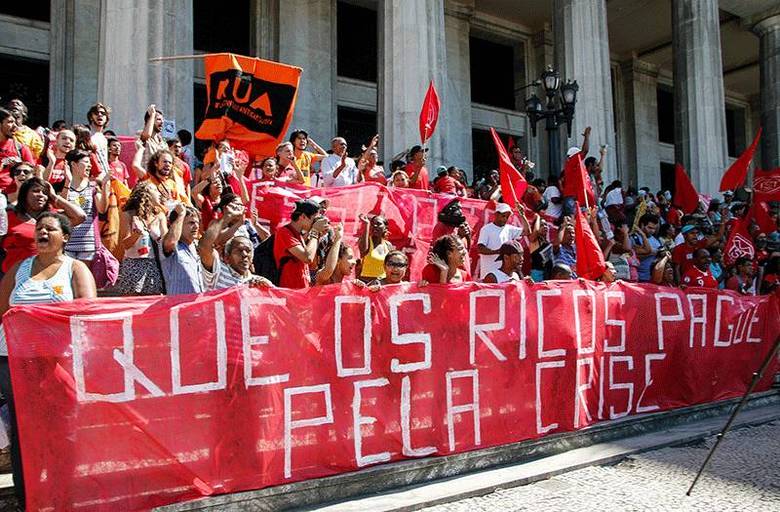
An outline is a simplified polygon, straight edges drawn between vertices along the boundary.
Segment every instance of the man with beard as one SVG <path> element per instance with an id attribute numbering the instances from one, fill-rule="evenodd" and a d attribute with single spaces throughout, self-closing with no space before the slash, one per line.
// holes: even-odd
<path id="1" fill-rule="evenodd" d="M 76 147 L 76 136 L 74 132 L 69 129 L 64 129 L 58 132 L 54 145 L 47 147 L 46 153 L 45 168 L 43 172 L 44 179 L 53 185 L 54 189 L 59 193 L 65 187 L 66 173 L 66 165 L 65 156 Z"/>
<path id="2" fill-rule="evenodd" d="M 483 226 L 480 231 L 477 248 L 480 258 L 479 274 L 480 280 L 484 280 L 488 274 L 498 269 L 501 265 L 501 259 L 496 257 L 500 252 L 504 244 L 511 241 L 520 239 L 525 234 L 530 233 L 530 227 L 524 213 L 523 205 L 518 205 L 518 213 L 524 227 L 518 227 L 507 223 L 512 213 L 511 207 L 505 203 L 498 203 L 492 222 Z"/>
<path id="3" fill-rule="evenodd" d="M 486 274 L 482 281 L 485 283 L 501 283 L 520 280 L 522 273 L 521 269 L 523 261 L 523 254 L 524 250 L 518 241 L 513 240 L 503 244 L 497 252 L 498 256 L 495 260 L 499 266 Z"/>
<path id="4" fill-rule="evenodd" d="M 258 286 L 273 287 L 272 283 L 266 278 L 252 274 L 251 268 L 254 248 L 250 239 L 243 236 L 232 236 L 243 225 L 244 217 L 244 208 L 230 202 L 226 207 L 222 218 L 216 220 L 211 223 L 198 244 L 198 253 L 200 257 L 204 286 L 207 291 L 227 288 L 243 284 Z M 220 242 L 220 236 L 228 241 L 224 244 L 223 259 L 215 248 Z"/>
<path id="5" fill-rule="evenodd" d="M 14 134 L 17 129 L 16 119 L 10 111 L 0 108 L 0 191 L 7 193 L 15 190 L 15 185 L 10 173 L 10 167 L 16 162 L 24 161 L 34 165 L 35 162 L 33 155 L 29 148 L 14 139 Z"/>
<path id="6" fill-rule="evenodd" d="M 200 216 L 198 210 L 178 202 L 174 209 L 169 216 L 169 228 L 162 241 L 161 262 L 161 268 L 165 283 L 167 295 L 201 293 L 205 291 L 203 283 L 201 261 L 198 251 L 196 241 L 200 224 Z"/>

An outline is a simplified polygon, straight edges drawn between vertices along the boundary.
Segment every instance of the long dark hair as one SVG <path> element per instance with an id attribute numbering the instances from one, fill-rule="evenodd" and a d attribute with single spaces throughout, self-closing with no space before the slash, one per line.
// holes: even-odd
<path id="1" fill-rule="evenodd" d="M 437 239 L 433 244 L 431 248 L 431 251 L 445 262 L 449 264 L 447 254 L 452 251 L 458 251 L 459 240 L 453 235 L 446 235 Z"/>
<path id="2" fill-rule="evenodd" d="M 18 194 L 17 203 L 13 209 L 18 216 L 29 215 L 31 214 L 27 211 L 27 197 L 33 187 L 41 187 L 45 192 L 47 189 L 47 183 L 42 179 L 38 177 L 32 177 L 23 183 L 21 186 Z"/>

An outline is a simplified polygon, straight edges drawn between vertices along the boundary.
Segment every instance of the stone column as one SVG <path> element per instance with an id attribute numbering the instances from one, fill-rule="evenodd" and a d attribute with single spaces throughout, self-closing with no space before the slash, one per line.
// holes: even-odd
<path id="1" fill-rule="evenodd" d="M 302 71 L 295 112 L 290 129 L 300 128 L 306 130 L 314 140 L 326 149 L 330 148 L 330 139 L 336 135 L 337 116 L 336 103 L 336 74 L 337 70 L 336 31 L 336 0 L 284 0 L 279 3 L 279 60 L 284 63 L 301 67 Z"/>
<path id="2" fill-rule="evenodd" d="M 280 4 L 279 0 L 250 0 L 250 25 L 250 47 L 253 55 L 266 60 L 278 61 L 279 57 L 279 20 Z"/>
<path id="3" fill-rule="evenodd" d="M 581 146 L 583 130 L 588 126 L 592 127 L 590 142 L 590 156 L 598 157 L 599 146 L 606 143 L 609 147 L 604 174 L 605 183 L 612 181 L 618 174 L 615 141 L 615 134 L 607 20 L 606 0 L 553 0 L 553 28 L 555 40 L 556 69 L 560 72 L 562 79 L 577 80 L 579 87 L 572 137 L 567 140 L 566 146 Z M 561 128 L 561 139 L 566 140 L 565 128 Z"/>
<path id="4" fill-rule="evenodd" d="M 86 114 L 89 108 L 97 100 L 99 65 L 99 56 L 102 49 L 99 45 L 100 35 L 101 0 L 85 0 L 77 5 L 75 0 L 52 0 L 51 5 L 50 80 L 49 105 L 50 122 L 61 119 L 71 122 L 86 124 Z"/>
<path id="5" fill-rule="evenodd" d="M 189 59 L 163 62 L 148 62 L 151 58 L 167 56 L 188 55 L 193 54 L 192 18 L 193 14 L 191 0 L 171 0 L 164 2 L 149 0 L 137 0 L 133 2 L 120 2 L 101 0 L 101 36 L 100 71 L 98 83 L 98 98 L 112 107 L 111 123 L 110 128 L 119 134 L 134 134 L 143 127 L 143 116 L 149 104 L 156 104 L 163 112 L 166 119 L 175 120 L 177 129 L 187 129 L 194 133 L 193 98 L 193 61 Z"/>
<path id="6" fill-rule="evenodd" d="M 444 22 L 446 51 L 446 80 L 444 84 L 437 84 L 438 91 L 445 90 L 440 118 L 440 123 L 434 136 L 442 139 L 442 155 L 432 155 L 433 158 L 442 158 L 446 165 L 455 165 L 464 169 L 469 176 L 470 181 L 473 177 L 472 133 L 470 75 L 470 47 L 469 42 L 470 22 L 474 6 L 474 0 L 446 1 Z"/>
<path id="7" fill-rule="evenodd" d="M 718 2 L 714 0 L 676 0 L 672 5 L 673 59 L 675 106 L 675 159 L 684 165 L 698 191 L 704 194 L 717 194 L 720 179 L 727 166 L 727 140 Z"/>
<path id="8" fill-rule="evenodd" d="M 532 52 L 534 59 L 534 68 L 532 80 L 537 80 L 548 65 L 554 65 L 555 60 L 553 38 L 553 34 L 550 26 L 546 24 L 542 30 L 533 35 L 532 42 Z M 535 172 L 537 176 L 545 179 L 549 178 L 549 164 L 548 151 L 549 140 L 544 129 L 544 121 L 539 121 L 537 125 L 537 136 L 533 138 L 531 127 L 529 122 L 526 133 L 529 138 L 529 158 L 536 163 Z M 539 87 L 525 89 L 522 96 L 527 99 L 533 92 L 539 94 Z M 525 105 L 521 104 L 517 107 L 524 111 Z"/>
<path id="9" fill-rule="evenodd" d="M 755 23 L 753 30 L 760 38 L 760 48 L 759 52 L 761 97 L 761 124 L 763 128 L 761 143 L 761 159 L 762 167 L 766 169 L 773 169 L 780 166 L 780 13 Z"/>
<path id="10" fill-rule="evenodd" d="M 440 124 L 428 144 L 430 151 L 427 165 L 431 173 L 437 165 L 445 163 L 443 123 L 445 118 L 455 113 L 443 110 L 449 103 L 449 89 L 445 86 L 447 74 L 445 41 L 444 0 L 382 0 L 380 10 L 380 25 L 382 32 L 382 55 L 380 71 L 379 98 L 380 124 L 383 137 L 382 151 L 386 160 L 403 150 L 420 143 L 419 126 L 419 114 L 429 82 L 433 80 L 436 85 L 442 105 Z M 470 130 L 471 122 L 459 128 Z"/>
<path id="11" fill-rule="evenodd" d="M 660 169 L 660 157 L 658 153 L 657 83 L 658 71 L 654 65 L 635 59 L 622 63 L 622 81 L 625 105 L 625 116 L 624 129 L 621 133 L 624 142 L 621 153 L 622 171 L 620 178 L 625 183 L 635 187 L 648 186 L 654 193 L 661 188 Z"/>

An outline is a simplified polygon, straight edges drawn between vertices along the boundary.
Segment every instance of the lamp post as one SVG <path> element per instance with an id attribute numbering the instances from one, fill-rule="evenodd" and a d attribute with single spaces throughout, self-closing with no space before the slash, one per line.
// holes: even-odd
<path id="1" fill-rule="evenodd" d="M 545 129 L 548 133 L 548 158 L 550 166 L 550 178 L 557 178 L 561 168 L 558 129 L 561 124 L 565 123 L 567 127 L 567 133 L 570 138 L 575 108 L 577 92 L 579 88 L 577 82 L 568 80 L 562 85 L 559 73 L 550 66 L 541 74 L 540 83 L 547 99 L 545 105 L 535 93 L 525 100 L 526 112 L 530 120 L 533 137 L 537 135 L 536 125 L 539 120 L 545 119 Z"/>

